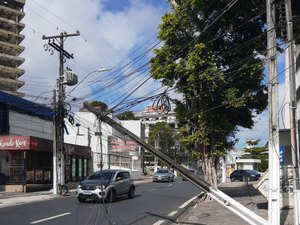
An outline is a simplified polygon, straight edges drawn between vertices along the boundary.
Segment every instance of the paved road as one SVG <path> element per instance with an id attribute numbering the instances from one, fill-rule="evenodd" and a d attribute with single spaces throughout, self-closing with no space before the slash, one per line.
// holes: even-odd
<path id="1" fill-rule="evenodd" d="M 150 182 L 146 183 L 138 184 L 136 190 L 136 195 L 134 199 L 129 199 L 125 196 L 117 198 L 116 202 L 109 204 L 96 203 L 92 202 L 84 203 L 79 203 L 74 195 L 62 198 L 58 198 L 37 202 L 4 208 L 0 208 L 0 212 L 1 224 L 18 225 L 38 224 L 43 225 L 56 225 L 60 224 L 69 225 L 77 225 L 114 224 L 119 225 L 127 224 L 142 225 L 153 224 L 157 225 L 169 222 L 174 221 L 187 205 L 187 201 L 198 194 L 199 190 L 187 181 L 182 182 L 178 179 L 172 183 L 154 183 Z"/>

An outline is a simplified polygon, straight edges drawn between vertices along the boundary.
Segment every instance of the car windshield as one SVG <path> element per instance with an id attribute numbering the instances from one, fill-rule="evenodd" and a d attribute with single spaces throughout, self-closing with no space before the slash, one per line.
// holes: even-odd
<path id="1" fill-rule="evenodd" d="M 259 173 L 255 170 L 245 170 L 246 173 L 253 174 L 257 174 Z"/>
<path id="2" fill-rule="evenodd" d="M 115 173 L 114 171 L 100 171 L 96 172 L 89 177 L 88 180 L 111 180 L 113 177 Z"/>
<path id="3" fill-rule="evenodd" d="M 168 170 L 158 170 L 157 173 L 168 173 Z"/>

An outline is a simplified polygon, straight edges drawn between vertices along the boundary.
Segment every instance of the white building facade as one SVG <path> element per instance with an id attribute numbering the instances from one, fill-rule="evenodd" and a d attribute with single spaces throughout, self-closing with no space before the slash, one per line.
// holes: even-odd
<path id="1" fill-rule="evenodd" d="M 91 147 L 92 155 L 92 171 L 96 171 L 102 168 L 103 169 L 114 168 L 130 170 L 134 178 L 136 179 L 140 178 L 142 174 L 140 148 L 136 143 L 119 133 L 106 123 L 100 122 L 92 112 L 76 112 L 74 115 L 74 123 L 72 124 L 66 121 L 66 125 L 68 134 L 65 132 L 64 139 L 66 143 L 87 146 Z M 139 137 L 143 138 L 144 129 L 142 124 L 140 121 L 132 120 L 127 121 L 119 121 L 119 123 Z"/>

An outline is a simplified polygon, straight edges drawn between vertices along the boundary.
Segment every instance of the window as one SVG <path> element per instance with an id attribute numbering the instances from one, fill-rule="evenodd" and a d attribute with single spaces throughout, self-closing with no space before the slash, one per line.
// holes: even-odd
<path id="1" fill-rule="evenodd" d="M 130 177 L 129 172 L 123 172 L 123 179 L 126 179 Z"/>
<path id="2" fill-rule="evenodd" d="M 82 171 L 83 168 L 82 167 L 82 158 L 78 158 L 78 176 L 79 180 L 82 180 L 83 169 Z"/>
<path id="3" fill-rule="evenodd" d="M 72 164 L 71 162 L 72 167 L 71 172 L 72 176 L 72 180 L 75 181 L 77 180 L 76 177 L 77 179 L 76 174 L 76 157 L 74 156 L 72 156 Z"/>
<path id="4" fill-rule="evenodd" d="M 9 114 L 8 105 L 3 103 L 0 103 L 0 125 L 1 123 L 0 130 L 0 135 L 8 135 L 9 133 Z"/>
<path id="5" fill-rule="evenodd" d="M 84 163 L 83 161 L 84 165 L 84 168 L 83 175 L 85 179 L 88 175 L 88 161 L 85 157 L 84 159 Z"/>

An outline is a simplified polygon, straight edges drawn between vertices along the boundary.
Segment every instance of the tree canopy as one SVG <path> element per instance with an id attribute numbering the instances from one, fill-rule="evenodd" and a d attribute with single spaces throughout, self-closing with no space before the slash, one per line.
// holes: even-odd
<path id="1" fill-rule="evenodd" d="M 245 148 L 245 154 L 240 158 L 245 159 L 260 159 L 261 161 L 261 162 L 258 166 L 258 170 L 262 172 L 265 172 L 268 168 L 268 147 L 258 147 L 258 142 L 261 140 L 249 140 L 245 142 L 250 146 L 249 148 Z"/>
<path id="2" fill-rule="evenodd" d="M 155 50 L 156 55 L 151 60 L 151 76 L 155 79 L 160 79 L 163 84 L 174 88 L 184 96 L 184 100 L 177 104 L 176 111 L 181 128 L 181 143 L 192 152 L 196 152 L 203 161 L 205 177 L 211 183 L 216 185 L 216 173 L 218 157 L 224 154 L 225 150 L 231 147 L 234 143 L 234 135 L 238 126 L 250 128 L 254 125 L 253 117 L 266 109 L 267 101 L 266 86 L 263 82 L 264 76 L 264 63 L 263 58 L 258 56 L 266 54 L 266 33 L 264 27 L 264 12 L 261 8 L 259 1 L 238 1 L 234 4 L 230 1 L 218 0 L 214 1 L 196 0 L 173 1 L 173 10 L 163 16 L 158 38 L 164 42 L 161 48 Z"/>
<path id="3" fill-rule="evenodd" d="M 174 157 L 175 152 L 174 147 L 175 142 L 174 131 L 167 123 L 163 122 L 159 122 L 151 126 L 149 136 L 148 142 L 149 144 L 159 148 L 159 150 L 170 157 Z"/>

